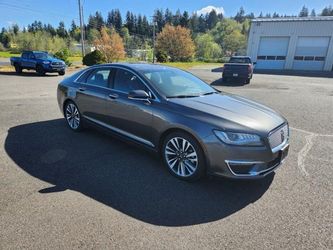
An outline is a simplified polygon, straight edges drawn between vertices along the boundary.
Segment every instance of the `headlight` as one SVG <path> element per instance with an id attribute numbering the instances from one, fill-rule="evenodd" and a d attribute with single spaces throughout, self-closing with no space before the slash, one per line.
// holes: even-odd
<path id="1" fill-rule="evenodd" d="M 260 137 L 259 136 L 254 134 L 238 133 L 222 131 L 214 130 L 215 135 L 223 142 L 227 144 L 234 145 L 254 146 L 262 146 L 263 144 Z"/>
<path id="2" fill-rule="evenodd" d="M 50 61 L 43 61 L 43 64 L 50 64 Z"/>

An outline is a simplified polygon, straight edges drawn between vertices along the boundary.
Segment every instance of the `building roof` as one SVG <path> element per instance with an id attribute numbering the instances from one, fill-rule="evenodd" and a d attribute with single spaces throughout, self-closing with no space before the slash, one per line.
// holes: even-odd
<path id="1" fill-rule="evenodd" d="M 333 21 L 333 16 L 318 16 L 314 17 L 308 16 L 310 17 L 289 17 L 271 18 L 257 18 L 252 20 L 252 22 L 287 22 L 306 21 Z"/>

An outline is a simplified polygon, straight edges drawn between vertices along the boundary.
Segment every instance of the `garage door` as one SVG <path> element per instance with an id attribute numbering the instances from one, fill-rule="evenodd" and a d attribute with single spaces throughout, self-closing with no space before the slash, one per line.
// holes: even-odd
<path id="1" fill-rule="evenodd" d="M 287 52 L 288 52 L 289 41 L 289 37 L 261 37 L 259 45 L 256 68 L 259 69 L 283 69 L 286 61 Z"/>
<path id="2" fill-rule="evenodd" d="M 330 39 L 329 37 L 299 37 L 297 43 L 293 64 L 293 69 L 304 70 L 323 70 L 329 45 Z"/>

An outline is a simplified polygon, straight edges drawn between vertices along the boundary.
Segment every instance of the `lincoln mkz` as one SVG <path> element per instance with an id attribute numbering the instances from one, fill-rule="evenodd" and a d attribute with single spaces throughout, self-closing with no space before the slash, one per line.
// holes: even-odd
<path id="1" fill-rule="evenodd" d="M 74 131 L 80 131 L 84 125 L 88 123 L 100 126 L 125 139 L 141 145 L 159 153 L 165 165 L 171 174 L 183 180 L 194 181 L 207 174 L 211 174 L 233 178 L 258 178 L 266 176 L 275 170 L 284 160 L 288 153 L 289 143 L 289 128 L 287 120 L 278 113 L 263 105 L 242 97 L 219 91 L 188 72 L 178 69 L 159 65 L 143 64 L 107 64 L 89 67 L 63 80 L 58 86 L 57 97 L 60 108 L 70 129 Z"/>

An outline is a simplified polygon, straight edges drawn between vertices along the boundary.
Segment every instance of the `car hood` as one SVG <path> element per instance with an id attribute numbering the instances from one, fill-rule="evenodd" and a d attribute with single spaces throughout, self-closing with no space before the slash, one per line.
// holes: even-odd
<path id="1" fill-rule="evenodd" d="M 224 129 L 227 123 L 228 128 L 232 127 L 236 129 L 240 127 L 232 125 L 236 124 L 256 131 L 267 133 L 280 125 L 286 121 L 282 116 L 273 110 L 263 105 L 242 97 L 229 94 L 223 93 L 221 94 L 215 94 L 204 96 L 189 98 L 181 98 L 169 99 L 170 102 L 187 107 L 191 109 L 200 111 L 209 115 L 210 116 L 207 117 L 203 116 L 204 119 L 209 119 L 208 117 L 218 117 L 217 122 L 214 122 L 220 127 Z"/>
<path id="2" fill-rule="evenodd" d="M 49 61 L 50 63 L 55 62 L 60 62 L 64 64 L 64 61 L 61 60 L 56 58 L 49 58 L 47 59 L 37 59 L 40 61 Z"/>

